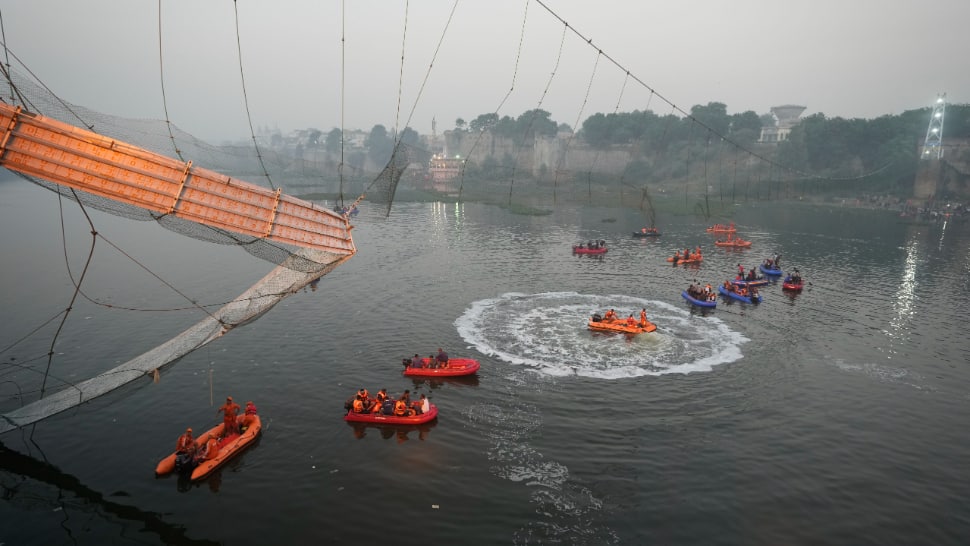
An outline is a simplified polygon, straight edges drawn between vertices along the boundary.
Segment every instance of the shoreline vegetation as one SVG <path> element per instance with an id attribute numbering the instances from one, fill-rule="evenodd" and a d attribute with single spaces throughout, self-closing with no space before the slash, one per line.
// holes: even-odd
<path id="1" fill-rule="evenodd" d="M 822 210 L 841 209 L 865 210 L 880 214 L 889 214 L 905 218 L 912 222 L 932 223 L 941 215 L 938 211 L 914 210 L 904 201 L 894 197 L 869 195 L 858 197 L 827 195 L 816 195 L 787 198 L 739 200 L 735 202 L 713 195 L 696 197 L 689 211 L 686 206 L 684 197 L 663 193 L 650 197 L 656 216 L 700 216 L 712 220 L 727 220 L 733 217 L 738 207 L 756 207 L 760 205 L 773 205 L 796 206 Z M 628 190 L 625 194 L 581 196 L 560 191 L 554 200 L 551 190 L 540 192 L 533 188 L 524 188 L 518 193 L 513 193 L 510 203 L 507 187 L 503 193 L 497 192 L 486 194 L 481 189 L 462 191 L 460 199 L 457 191 L 446 192 L 406 188 L 397 190 L 395 202 L 432 202 L 455 203 L 461 201 L 492 205 L 518 215 L 535 216 L 551 215 L 557 208 L 596 207 L 610 209 L 636 209 L 640 207 L 638 196 Z M 338 202 L 341 197 L 339 193 L 327 192 L 310 192 L 295 195 L 309 201 Z M 970 216 L 966 206 L 956 204 L 954 217 L 965 222 Z M 347 202 L 349 197 L 345 194 L 342 199 Z"/>

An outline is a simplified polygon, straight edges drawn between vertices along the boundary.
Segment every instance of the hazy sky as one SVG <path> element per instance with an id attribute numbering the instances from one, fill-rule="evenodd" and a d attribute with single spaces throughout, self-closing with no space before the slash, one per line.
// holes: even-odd
<path id="1" fill-rule="evenodd" d="M 970 0 L 666 0 L 463 0 L 161 0 L 135 0 L 0 0 L 4 40 L 9 50 L 62 99 L 99 111 L 129 117 L 164 119 L 162 80 L 171 122 L 201 138 L 216 141 L 249 137 L 243 77 L 253 126 L 290 130 L 314 127 L 326 131 L 335 127 L 369 129 L 376 124 L 430 133 L 435 118 L 438 132 L 454 128 L 456 117 L 469 121 L 486 112 L 515 117 L 536 106 L 552 113 L 553 120 L 575 126 L 591 114 L 648 108 L 665 115 L 672 107 L 649 92 L 643 83 L 683 110 L 713 101 L 725 103 L 730 114 L 750 110 L 763 114 L 776 104 L 806 105 L 805 114 L 870 118 L 928 106 L 944 91 L 949 102 L 970 103 L 970 75 L 966 58 L 970 48 Z M 243 67 L 241 75 L 237 47 L 236 12 Z"/>

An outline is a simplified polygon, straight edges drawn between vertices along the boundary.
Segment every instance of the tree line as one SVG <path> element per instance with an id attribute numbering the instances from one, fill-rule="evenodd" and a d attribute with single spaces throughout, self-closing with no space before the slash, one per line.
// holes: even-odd
<path id="1" fill-rule="evenodd" d="M 698 165 L 703 164 L 707 172 L 726 161 L 730 162 L 735 176 L 740 161 L 742 176 L 754 176 L 752 170 L 768 163 L 776 176 L 851 179 L 873 173 L 871 181 L 905 192 L 912 181 L 919 162 L 919 148 L 925 137 L 931 109 L 923 108 L 871 119 L 830 117 L 818 113 L 802 118 L 784 141 L 769 145 L 758 142 L 763 127 L 774 122 L 773 116 L 752 111 L 730 114 L 723 102 L 692 106 L 688 115 L 658 114 L 650 110 L 591 114 L 574 135 L 573 145 L 584 145 L 595 150 L 623 148 L 629 150 L 631 160 L 622 177 L 650 183 L 668 183 L 693 178 Z M 529 147 L 535 139 L 572 131 L 568 124 L 556 122 L 548 111 L 533 109 L 514 117 L 488 113 L 478 115 L 467 123 L 462 117 L 455 120 L 455 131 L 470 134 L 488 131 L 494 137 L 510 139 L 516 146 Z M 970 138 L 970 104 L 947 105 L 943 138 Z M 383 125 L 374 125 L 366 140 L 366 155 L 380 165 L 390 158 L 395 139 Z M 489 158 L 480 165 L 468 165 L 469 172 L 478 176 L 499 177 L 514 164 L 513 158 Z M 408 127 L 402 131 L 400 141 L 419 151 L 415 161 L 426 161 L 431 152 L 423 149 L 418 132 Z M 335 128 L 327 134 L 324 145 L 328 151 L 338 152 L 341 145 L 341 131 Z"/>

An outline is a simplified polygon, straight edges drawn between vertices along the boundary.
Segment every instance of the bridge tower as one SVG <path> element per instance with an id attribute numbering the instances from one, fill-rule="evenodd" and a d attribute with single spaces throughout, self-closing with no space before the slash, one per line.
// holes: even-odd
<path id="1" fill-rule="evenodd" d="M 933 107 L 920 157 L 919 165 L 914 183 L 913 196 L 917 202 L 921 202 L 922 206 L 930 206 L 935 199 L 942 182 L 942 162 L 943 154 L 942 139 L 945 105 L 945 93 L 938 95 Z"/>
<path id="2" fill-rule="evenodd" d="M 943 155 L 942 138 L 945 109 L 945 100 L 946 94 L 944 93 L 939 95 L 934 105 L 927 131 L 921 156 L 923 160 L 934 159 L 941 159 Z"/>

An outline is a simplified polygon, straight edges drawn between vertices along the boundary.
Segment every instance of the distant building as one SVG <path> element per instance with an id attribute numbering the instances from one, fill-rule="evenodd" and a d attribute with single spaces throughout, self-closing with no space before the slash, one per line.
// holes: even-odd
<path id="1" fill-rule="evenodd" d="M 792 128 L 799 123 L 799 117 L 806 108 L 805 106 L 791 105 L 774 106 L 770 110 L 775 119 L 775 124 L 770 126 L 766 126 L 762 128 L 759 142 L 766 143 L 775 144 L 782 141 L 788 140 Z"/>
<path id="2" fill-rule="evenodd" d="M 462 166 L 465 161 L 458 156 L 452 157 L 448 157 L 443 154 L 433 154 L 430 160 L 428 170 L 432 183 L 447 182 L 455 180 L 460 176 Z"/>

